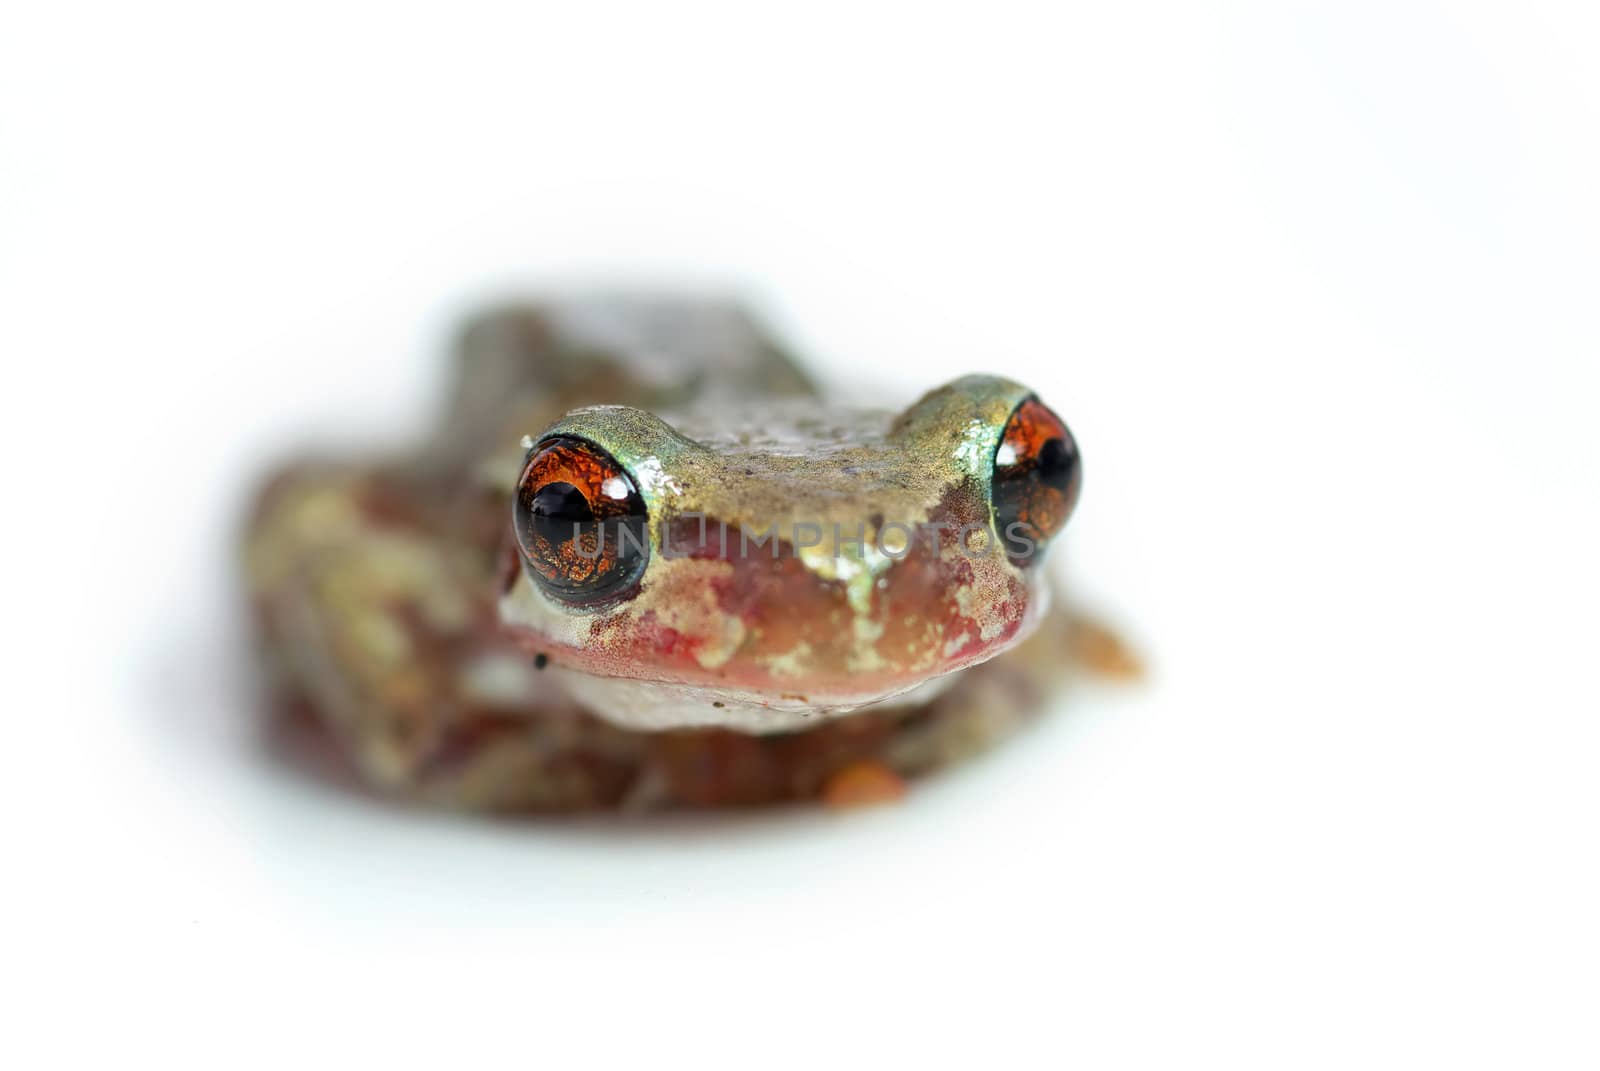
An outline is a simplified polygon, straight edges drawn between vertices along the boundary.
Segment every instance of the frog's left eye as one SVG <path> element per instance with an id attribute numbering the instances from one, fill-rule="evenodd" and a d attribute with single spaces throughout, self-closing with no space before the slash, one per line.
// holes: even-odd
<path id="1" fill-rule="evenodd" d="M 1076 441 L 1062 420 L 1035 397 L 1026 398 L 1011 414 L 996 450 L 993 466 L 992 497 L 997 530 L 1014 564 L 1023 567 L 1039 559 L 1043 545 L 1063 528 L 1075 505 L 1081 485 L 1081 464 Z"/>
<path id="2" fill-rule="evenodd" d="M 648 559 L 647 509 L 632 478 L 607 452 L 586 440 L 562 436 L 541 441 L 530 454 L 519 477 L 514 506 L 514 526 L 521 557 L 532 580 L 550 598 L 573 607 L 594 608 L 634 595 Z"/>

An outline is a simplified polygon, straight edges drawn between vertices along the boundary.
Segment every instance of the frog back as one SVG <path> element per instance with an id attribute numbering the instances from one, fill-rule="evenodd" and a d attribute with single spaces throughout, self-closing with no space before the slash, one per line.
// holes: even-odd
<path id="1" fill-rule="evenodd" d="M 540 431 L 570 409 L 593 404 L 628 405 L 655 410 L 815 396 L 817 388 L 795 361 L 736 301 L 712 299 L 604 295 L 527 301 L 492 306 L 469 321 L 455 344 L 455 385 L 447 401 L 430 452 L 436 462 L 448 467 L 470 465 L 515 448 L 522 436 Z"/>

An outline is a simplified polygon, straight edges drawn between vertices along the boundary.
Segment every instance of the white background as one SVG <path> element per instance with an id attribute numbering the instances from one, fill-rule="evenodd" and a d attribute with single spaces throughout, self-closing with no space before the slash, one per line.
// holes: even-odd
<path id="1" fill-rule="evenodd" d="M 168 1066 L 879 1066 L 1594 1067 L 1597 1042 L 1597 432 L 1600 385 L 1600 43 L 1592 4 L 1344 2 L 1323 4 L 1116 3 L 1050 9 L 729 5 L 383 6 L 7 5 L 0 26 L 0 351 L 5 362 L 4 1047 L 10 1067 L 83 1060 Z M 1142 689 L 1087 689 L 1013 746 L 872 813 L 502 825 L 378 806 L 301 779 L 263 756 L 246 689 L 230 548 L 253 476 L 302 439 L 404 441 L 432 412 L 450 325 L 476 300 L 545 281 L 624 280 L 742 288 L 838 383 L 889 383 L 898 400 L 969 369 L 1030 381 L 1073 425 L 1086 453 L 1086 495 L 1058 557 L 1084 600 L 1126 629 L 1154 669 Z"/>

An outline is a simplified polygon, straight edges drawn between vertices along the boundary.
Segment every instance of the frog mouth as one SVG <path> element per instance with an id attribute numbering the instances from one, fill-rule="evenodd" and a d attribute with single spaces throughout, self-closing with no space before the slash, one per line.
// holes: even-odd
<path id="1" fill-rule="evenodd" d="M 637 731 L 659 731 L 696 728 L 725 728 L 755 734 L 802 731 L 866 708 L 888 714 L 919 706 L 942 694 L 957 678 L 954 673 L 923 681 L 889 696 L 817 699 L 795 693 L 782 693 L 776 696 L 705 686 L 605 677 L 573 672 L 564 675 L 561 686 L 583 707 L 621 728 Z"/>

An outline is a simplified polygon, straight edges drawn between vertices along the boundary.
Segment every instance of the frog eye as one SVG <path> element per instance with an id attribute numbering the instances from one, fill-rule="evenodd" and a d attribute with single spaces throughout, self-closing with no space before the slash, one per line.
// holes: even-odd
<path id="1" fill-rule="evenodd" d="M 996 450 L 993 466 L 992 499 L 997 529 L 1013 564 L 1023 567 L 1039 559 L 1038 549 L 1063 528 L 1076 503 L 1081 483 L 1081 463 L 1076 441 L 1062 420 L 1036 398 L 1028 397 L 1012 412 Z"/>
<path id="2" fill-rule="evenodd" d="M 647 508 L 632 478 L 608 453 L 586 440 L 562 436 L 545 439 L 534 447 L 523 467 L 516 490 L 513 514 L 515 535 L 524 567 L 533 581 L 548 597 L 572 607 L 592 608 L 632 596 L 648 559 Z"/>

